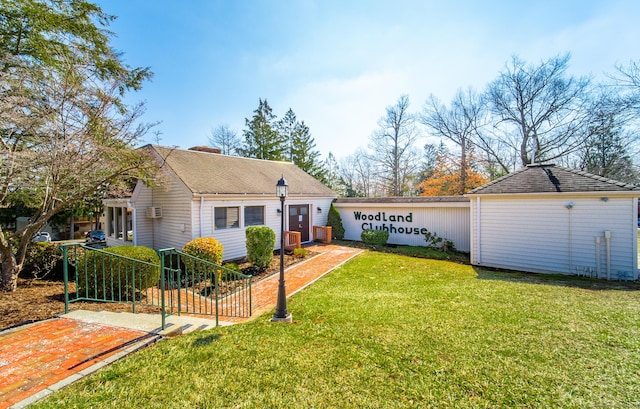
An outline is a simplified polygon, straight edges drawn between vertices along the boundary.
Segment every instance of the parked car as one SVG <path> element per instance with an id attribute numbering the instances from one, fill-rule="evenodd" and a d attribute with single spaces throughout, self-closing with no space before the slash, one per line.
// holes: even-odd
<path id="1" fill-rule="evenodd" d="M 46 232 L 38 232 L 33 236 L 32 241 L 33 242 L 51 242 L 51 237 L 50 233 Z"/>
<path id="2" fill-rule="evenodd" d="M 86 234 L 85 243 L 103 242 L 106 240 L 106 235 L 104 231 L 100 230 L 92 230 L 94 231 L 90 231 Z"/>

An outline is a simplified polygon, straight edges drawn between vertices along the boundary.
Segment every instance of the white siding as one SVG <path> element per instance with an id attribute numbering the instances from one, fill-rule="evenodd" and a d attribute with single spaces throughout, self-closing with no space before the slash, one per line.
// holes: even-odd
<path id="1" fill-rule="evenodd" d="M 471 258 L 473 264 L 501 268 L 533 272 L 572 274 L 580 273 L 587 269 L 596 270 L 600 261 L 600 277 L 607 278 L 606 249 L 604 231 L 611 231 L 610 254 L 611 279 L 617 279 L 618 270 L 628 271 L 637 279 L 637 230 L 636 226 L 637 198 L 609 198 L 605 201 L 598 197 L 571 196 L 553 197 L 481 197 L 479 204 L 476 196 L 471 199 L 471 233 L 472 237 Z M 600 254 L 596 255 L 596 236 L 601 238 Z M 574 205 L 567 209 L 569 203 Z"/>
<path id="2" fill-rule="evenodd" d="M 229 260 L 244 257 L 246 253 L 246 241 L 243 210 L 245 206 L 265 206 L 265 225 L 271 228 L 276 234 L 276 249 L 280 248 L 280 225 L 281 221 L 279 212 L 280 202 L 277 197 L 234 197 L 222 198 L 213 196 L 205 198 L 202 203 L 199 198 L 192 201 L 192 211 L 194 218 L 192 233 L 193 238 L 200 237 L 200 214 L 202 214 L 202 236 L 216 238 L 224 247 L 223 260 Z M 285 201 L 285 215 L 288 215 L 287 206 L 293 204 L 307 204 L 311 206 L 309 231 L 311 235 L 312 225 L 325 225 L 329 208 L 332 198 L 290 198 Z M 240 227 L 221 230 L 214 229 L 214 207 L 240 207 Z M 288 229 L 288 218 L 285 216 L 285 230 Z M 319 206 L 321 212 L 316 211 Z M 201 202 L 203 207 L 200 212 Z"/>
<path id="3" fill-rule="evenodd" d="M 151 188 L 148 187 L 143 183 L 139 181 L 134 192 L 131 202 L 134 207 L 134 244 L 140 246 L 153 247 L 153 219 L 147 218 L 146 215 L 146 209 L 152 205 L 152 193 Z"/>
<path id="4" fill-rule="evenodd" d="M 453 242 L 457 250 L 464 252 L 470 252 L 469 207 L 469 202 L 439 202 L 437 203 L 405 203 L 401 205 L 385 203 L 335 203 L 334 205 L 340 214 L 345 232 L 345 239 L 359 241 L 362 231 L 369 228 L 390 230 L 389 243 L 404 245 L 422 246 L 426 244 L 422 228 Z M 362 219 L 366 214 L 367 220 Z"/>
<path id="5" fill-rule="evenodd" d="M 151 204 L 149 205 L 148 200 L 142 208 L 137 205 L 138 213 L 138 217 L 144 217 L 146 221 L 151 227 L 152 242 L 151 247 L 155 249 L 168 248 L 180 248 L 189 241 L 191 240 L 191 194 L 181 182 L 172 176 L 169 182 L 171 188 L 166 188 L 162 187 L 151 189 Z M 153 219 L 146 219 L 146 210 L 147 206 L 162 207 L 162 217 Z M 138 239 L 140 243 L 148 243 L 148 239 L 138 233 Z"/>

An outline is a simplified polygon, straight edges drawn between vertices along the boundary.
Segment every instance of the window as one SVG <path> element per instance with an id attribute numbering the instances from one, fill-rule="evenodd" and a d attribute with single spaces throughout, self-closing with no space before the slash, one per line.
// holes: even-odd
<path id="1" fill-rule="evenodd" d="M 235 228 L 239 227 L 239 207 L 216 207 L 214 211 L 215 225 L 215 230 Z"/>
<path id="2" fill-rule="evenodd" d="M 244 209 L 244 222 L 245 226 L 260 225 L 264 225 L 264 206 L 246 206 Z"/>

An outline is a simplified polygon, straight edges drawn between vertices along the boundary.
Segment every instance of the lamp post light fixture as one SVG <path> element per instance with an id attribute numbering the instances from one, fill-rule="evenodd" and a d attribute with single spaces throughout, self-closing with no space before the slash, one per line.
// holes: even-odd
<path id="1" fill-rule="evenodd" d="M 285 199 L 288 195 L 288 185 L 283 176 L 278 181 L 276 185 L 276 194 L 280 199 L 281 205 L 280 214 L 281 218 L 280 241 L 280 271 L 278 289 L 276 309 L 271 321 L 291 323 L 292 321 L 292 315 L 287 311 L 286 298 L 286 293 L 284 273 L 284 205 Z"/>

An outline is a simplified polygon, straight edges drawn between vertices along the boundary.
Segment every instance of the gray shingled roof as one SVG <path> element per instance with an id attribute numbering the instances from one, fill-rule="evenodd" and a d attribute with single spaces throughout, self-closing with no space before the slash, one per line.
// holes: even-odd
<path id="1" fill-rule="evenodd" d="M 469 199 L 463 196 L 428 196 L 430 197 L 422 196 L 413 196 L 411 197 L 394 197 L 372 198 L 340 198 L 336 199 L 335 203 L 352 203 L 373 204 L 402 203 L 400 204 L 409 203 L 438 203 L 465 202 L 469 202 Z"/>
<path id="2" fill-rule="evenodd" d="M 165 161 L 164 165 L 170 168 L 194 194 L 238 194 L 275 196 L 277 182 L 283 175 L 288 184 L 290 196 L 310 196 L 333 197 L 337 196 L 333 191 L 292 163 L 271 161 L 229 156 L 219 154 L 158 146 L 146 145 L 142 149 L 152 149 L 157 155 L 159 159 Z"/>
<path id="3" fill-rule="evenodd" d="M 547 193 L 560 192 L 567 193 L 590 192 L 616 192 L 635 191 L 640 192 L 640 187 L 624 183 L 577 170 L 549 164 L 534 164 L 526 167 L 473 190 L 468 194 L 512 194 L 535 193 Z"/>

